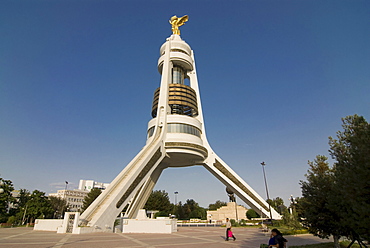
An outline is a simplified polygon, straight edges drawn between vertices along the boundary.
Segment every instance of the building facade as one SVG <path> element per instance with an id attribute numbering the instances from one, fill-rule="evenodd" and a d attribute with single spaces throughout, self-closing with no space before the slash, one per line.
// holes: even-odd
<path id="1" fill-rule="evenodd" d="M 102 190 L 102 191 L 106 189 L 107 186 L 108 188 L 109 183 L 105 183 L 97 182 L 93 180 L 80 180 L 78 189 L 81 190 L 89 191 L 94 188 L 97 188 Z"/>
<path id="2" fill-rule="evenodd" d="M 109 184 L 110 183 L 105 183 L 97 182 L 93 180 L 80 180 L 78 189 L 68 190 L 58 190 L 57 193 L 50 193 L 49 196 L 52 196 L 64 199 L 67 201 L 68 207 L 68 211 L 73 212 L 80 212 L 82 208 L 84 199 L 91 190 L 91 189 L 96 188 L 101 189 L 103 192 Z"/>
<path id="3" fill-rule="evenodd" d="M 227 206 L 223 206 L 220 208 L 216 210 L 207 211 L 207 220 L 218 221 L 226 222 L 226 218 L 232 219 L 236 220 L 247 219 L 246 214 L 248 210 L 248 209 L 243 206 L 235 204 L 237 203 L 235 202 L 229 202 L 228 201 Z"/>
<path id="4" fill-rule="evenodd" d="M 51 196 L 61 198 L 66 200 L 67 201 L 68 209 L 67 211 L 73 212 L 77 212 L 81 211 L 83 204 L 84 199 L 87 195 L 89 192 L 90 191 L 78 190 L 58 190 L 57 193 L 50 193 L 49 196 Z"/>

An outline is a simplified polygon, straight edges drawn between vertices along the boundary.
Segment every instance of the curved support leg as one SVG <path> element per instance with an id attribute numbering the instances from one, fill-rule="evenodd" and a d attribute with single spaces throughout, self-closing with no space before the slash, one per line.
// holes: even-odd
<path id="1" fill-rule="evenodd" d="M 240 198 L 248 205 L 257 212 L 262 212 L 267 217 L 271 216 L 270 215 L 268 203 L 257 193 L 240 177 L 223 161 L 212 151 L 209 156 L 205 162 L 204 167 L 209 171 L 225 185 L 229 188 L 233 190 L 236 195 Z M 281 219 L 281 216 L 275 210 L 271 208 L 272 216 L 273 219 Z"/>
<path id="2" fill-rule="evenodd" d="M 94 228 L 94 230 L 100 232 L 105 231 L 110 233 L 113 229 L 113 224 L 116 218 L 131 199 L 135 196 L 158 166 L 165 156 L 165 149 L 162 142 L 158 141 L 147 145 L 142 150 L 111 183 L 107 188 L 83 213 L 80 218 L 80 225 Z"/>
<path id="3" fill-rule="evenodd" d="M 144 207 L 151 193 L 161 174 L 164 168 L 160 165 L 153 171 L 153 172 L 143 185 L 140 190 L 131 202 L 126 212 L 125 217 L 131 219 L 136 217 L 138 213 L 138 211 Z"/>

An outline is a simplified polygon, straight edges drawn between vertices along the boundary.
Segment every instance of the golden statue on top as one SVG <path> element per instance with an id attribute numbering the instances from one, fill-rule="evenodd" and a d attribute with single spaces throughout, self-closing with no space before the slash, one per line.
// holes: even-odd
<path id="1" fill-rule="evenodd" d="M 180 34 L 180 32 L 179 27 L 185 24 L 188 20 L 188 15 L 186 15 L 182 17 L 177 17 L 176 15 L 170 18 L 169 22 L 172 26 L 172 30 L 173 34 L 181 35 Z"/>

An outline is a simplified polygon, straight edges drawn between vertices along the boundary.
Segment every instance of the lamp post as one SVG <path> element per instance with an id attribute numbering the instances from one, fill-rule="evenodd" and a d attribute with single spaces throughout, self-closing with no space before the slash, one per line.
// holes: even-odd
<path id="1" fill-rule="evenodd" d="M 177 198 L 178 192 L 176 192 L 178 191 L 174 192 L 175 198 L 175 206 L 177 206 Z"/>
<path id="2" fill-rule="evenodd" d="M 68 183 L 68 181 L 65 181 L 65 190 L 63 196 L 64 201 L 65 199 L 67 206 L 68 204 L 68 202 L 66 198 L 66 194 Z M 64 210 L 64 206 L 63 204 L 61 211 L 61 218 L 63 215 Z M 67 210 L 68 212 L 68 207 Z"/>
<path id="3" fill-rule="evenodd" d="M 266 177 L 265 170 L 264 168 L 266 164 L 264 163 L 266 162 L 262 162 L 261 164 L 262 166 L 264 178 L 265 185 L 267 197 L 268 200 L 270 200 L 268 190 L 267 182 Z M 270 215 L 271 223 L 272 221 L 272 215 L 271 206 L 269 202 L 268 201 Z"/>
<path id="4" fill-rule="evenodd" d="M 238 222 L 238 214 L 237 207 L 236 196 L 235 198 L 235 204 L 236 218 L 236 222 Z"/>

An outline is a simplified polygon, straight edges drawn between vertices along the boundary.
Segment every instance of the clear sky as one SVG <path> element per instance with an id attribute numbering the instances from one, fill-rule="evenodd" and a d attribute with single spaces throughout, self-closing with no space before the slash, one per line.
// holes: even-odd
<path id="1" fill-rule="evenodd" d="M 12 180 L 16 188 L 37 189 L 50 193 L 64 187 L 64 180 L 69 182 L 68 189 L 78 188 L 79 179 L 91 179 L 101 182 L 110 182 L 131 160 L 145 144 L 147 123 L 151 118 L 151 106 L 154 90 L 159 87 L 160 77 L 156 67 L 160 47 L 171 34 L 169 19 L 172 15 L 189 15 L 189 20 L 181 29 L 181 37 L 194 49 L 208 139 L 214 150 L 253 188 L 262 196 L 266 198 L 260 162 L 265 161 L 270 197 L 282 197 L 287 204 L 289 195 L 300 196 L 300 183 L 308 169 L 307 162 L 319 154 L 329 156 L 328 136 L 334 136 L 341 127 L 341 118 L 358 113 L 370 121 L 370 1 L 315 1 L 311 0 L 289 1 L 264 0 L 260 1 L 180 1 L 56 0 L 30 1 L 2 0 L 0 10 L 0 176 Z M 228 201 L 224 186 L 201 166 L 165 170 L 155 188 L 167 191 L 174 202 L 174 191 L 179 191 L 178 202 L 191 198 L 205 207 L 217 200 Z"/>

